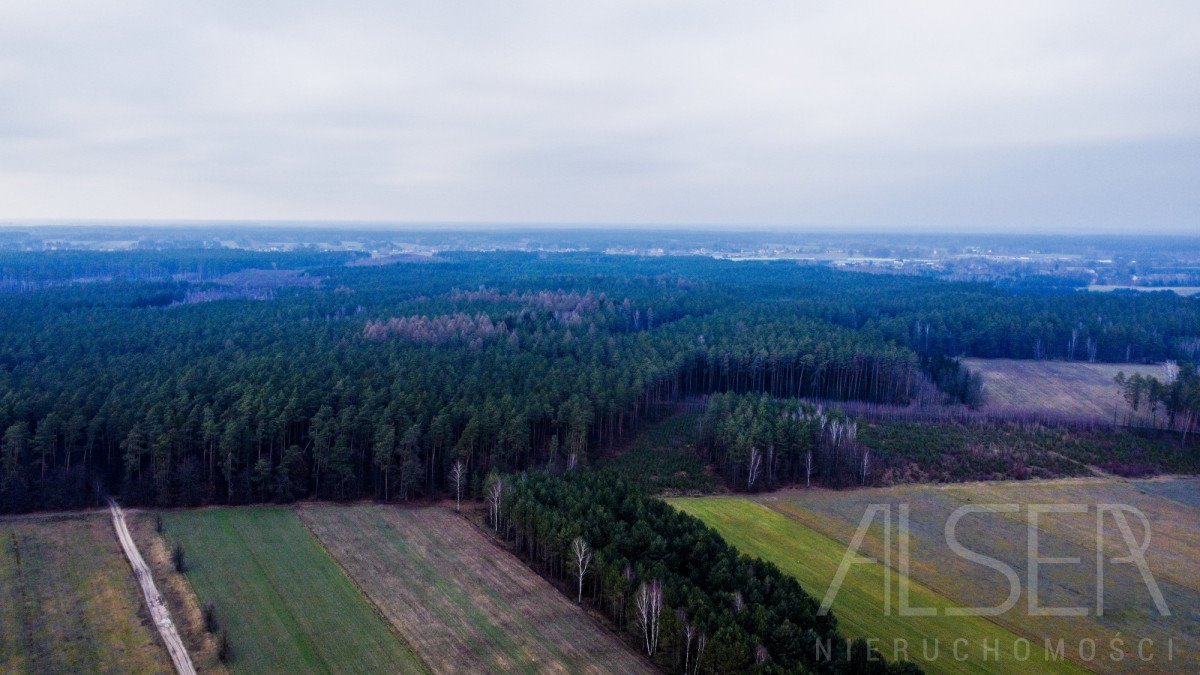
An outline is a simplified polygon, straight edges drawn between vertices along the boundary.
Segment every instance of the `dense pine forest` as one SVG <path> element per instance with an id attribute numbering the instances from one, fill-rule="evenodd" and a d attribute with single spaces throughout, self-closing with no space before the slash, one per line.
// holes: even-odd
<path id="1" fill-rule="evenodd" d="M 1173 358 L 1200 333 L 1200 302 L 1169 295 L 1106 295 L 840 272 L 793 263 L 587 254 L 464 253 L 406 257 L 378 266 L 354 254 L 181 250 L 119 253 L 3 253 L 0 339 L 0 508 L 10 512 L 91 504 L 101 489 L 135 504 L 178 505 L 288 501 L 303 497 L 396 500 L 445 494 L 451 464 L 462 461 L 474 494 L 490 471 L 586 466 L 626 439 L 668 403 L 720 392 L 887 404 L 978 402 L 978 385 L 954 358 L 962 355 L 1134 362 Z M 788 450 L 786 461 L 770 470 L 800 480 L 803 450 Z M 741 484 L 749 464 L 738 455 L 727 478 Z M 853 465 L 840 473 L 820 467 L 833 482 L 852 482 Z M 812 425 L 813 411 L 774 411 L 799 415 Z"/>

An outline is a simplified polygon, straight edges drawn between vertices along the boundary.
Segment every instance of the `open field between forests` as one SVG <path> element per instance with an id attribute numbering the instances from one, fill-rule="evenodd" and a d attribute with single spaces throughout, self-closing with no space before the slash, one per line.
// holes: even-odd
<path id="1" fill-rule="evenodd" d="M 1031 663 L 1046 672 L 1075 672 L 1079 670 L 1074 664 L 1049 662 L 1040 644 L 1034 643 L 1028 663 L 1014 659 L 1011 647 L 1019 636 L 983 617 L 899 617 L 894 596 L 891 616 L 884 613 L 883 566 L 861 564 L 850 569 L 832 607 L 841 632 L 849 638 L 871 638 L 885 659 L 896 658 L 895 640 L 906 640 L 908 659 L 932 673 L 1027 673 Z M 845 544 L 749 499 L 736 497 L 674 498 L 670 503 L 715 528 L 726 540 L 748 555 L 770 561 L 798 579 L 804 589 L 820 602 L 833 579 L 846 549 Z M 910 593 L 912 606 L 945 608 L 959 604 L 914 580 Z M 969 660 L 959 661 L 949 654 L 953 642 L 960 637 L 969 640 Z M 998 660 L 984 660 L 981 646 L 984 640 L 1002 644 Z M 941 647 L 936 658 L 926 660 L 921 649 L 926 645 L 932 654 L 935 639 Z M 896 577 L 893 573 L 893 597 Z"/>
<path id="2" fill-rule="evenodd" d="M 228 631 L 232 647 L 230 670 L 236 673 L 291 672 L 416 673 L 428 670 L 405 642 L 376 611 L 301 522 L 294 510 L 278 507 L 246 507 L 167 512 L 163 514 L 169 544 L 183 543 L 187 565 L 186 574 L 201 603 L 213 603 L 221 629 Z"/>
<path id="3" fill-rule="evenodd" d="M 116 538 L 108 513 L 0 518 L 0 673 L 174 673 L 171 661 L 150 621 L 138 584 Z"/>
<path id="4" fill-rule="evenodd" d="M 1092 284 L 1086 287 L 1088 291 L 1097 292 L 1131 291 L 1142 292 L 1171 292 L 1181 296 L 1192 296 L 1200 294 L 1200 287 L 1194 286 L 1143 286 L 1121 285 L 1110 285 Z"/>
<path id="5" fill-rule="evenodd" d="M 1068 656 L 1089 669 L 1104 672 L 1165 672 L 1200 669 L 1200 564 L 1195 553 L 1200 547 L 1200 510 L 1162 495 L 1200 490 L 1200 479 L 1182 478 L 1135 481 L 1101 478 L 1078 478 L 1060 480 L 997 482 L 838 491 L 820 489 L 787 491 L 755 497 L 759 503 L 838 543 L 840 557 L 869 504 L 891 504 L 894 527 L 900 503 L 909 505 L 910 578 L 959 605 L 998 606 L 1008 594 L 1009 584 L 999 572 L 962 558 L 948 548 L 943 532 L 951 512 L 967 504 L 1018 504 L 1020 512 L 972 514 L 957 522 L 957 538 L 969 549 L 1001 561 L 1014 569 L 1023 586 L 1017 606 L 992 620 L 1040 646 L 1046 638 L 1066 640 Z M 1134 565 L 1109 563 L 1105 565 L 1104 615 L 1096 613 L 1096 504 L 1127 504 L 1145 513 L 1152 529 L 1146 560 L 1172 614 L 1160 617 L 1144 581 Z M 1088 606 L 1087 617 L 1031 616 L 1027 608 L 1028 576 L 1028 504 L 1084 504 L 1089 512 L 1039 515 L 1037 548 L 1041 557 L 1079 557 L 1080 563 L 1040 566 L 1038 597 L 1041 607 Z M 1078 642 L 1091 638 L 1104 648 L 1114 638 L 1123 638 L 1130 652 L 1140 638 L 1152 638 L 1159 649 L 1154 661 L 1079 658 Z M 1129 553 L 1113 520 L 1106 518 L 1104 537 L 1106 560 Z M 883 525 L 877 520 L 870 529 L 861 554 L 879 558 L 883 551 Z M 1168 662 L 1165 658 L 1167 639 L 1173 640 L 1176 661 Z M 1142 538 L 1141 522 L 1131 515 L 1129 521 L 1135 537 Z M 896 535 L 893 529 L 893 562 L 896 566 Z M 816 588 L 823 594 L 828 579 Z"/>
<path id="6" fill-rule="evenodd" d="M 1045 415 L 1052 418 L 1089 418 L 1102 421 L 1123 423 L 1131 411 L 1128 404 L 1122 397 L 1114 380 L 1118 373 L 1150 375 L 1162 379 L 1164 375 L 1162 365 L 1097 363 L 1038 360 L 965 358 L 961 360 L 965 367 L 982 376 L 985 399 L 984 412 Z"/>
<path id="7" fill-rule="evenodd" d="M 481 672 L 632 673 L 654 671 L 605 628 L 510 553 L 499 548 L 465 518 L 443 508 L 399 508 L 381 505 L 355 506 L 305 506 L 301 517 L 348 573 L 436 672 L 474 673 Z"/>

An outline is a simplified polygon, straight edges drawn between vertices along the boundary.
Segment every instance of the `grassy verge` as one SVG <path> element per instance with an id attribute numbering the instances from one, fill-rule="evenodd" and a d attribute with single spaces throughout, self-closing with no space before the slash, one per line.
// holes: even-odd
<path id="1" fill-rule="evenodd" d="M 182 639 L 196 670 L 207 675 L 221 675 L 229 671 L 219 659 L 218 632 L 209 632 L 205 625 L 202 606 L 184 575 L 175 570 L 166 541 L 156 530 L 155 514 L 151 512 L 128 512 L 127 522 L 136 545 L 150 569 L 161 596 Z"/>

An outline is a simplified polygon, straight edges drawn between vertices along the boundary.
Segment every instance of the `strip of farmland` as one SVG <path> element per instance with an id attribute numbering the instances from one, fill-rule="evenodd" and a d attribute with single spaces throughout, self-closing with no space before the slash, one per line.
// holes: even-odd
<path id="1" fill-rule="evenodd" d="M 425 666 L 360 593 L 290 509 L 262 507 L 210 509 L 164 513 L 167 541 L 183 543 L 187 562 L 186 575 L 202 603 L 213 603 L 221 628 L 228 632 L 232 647 L 231 670 L 236 673 L 290 672 L 405 673 L 425 672 Z"/>
<path id="2" fill-rule="evenodd" d="M 47 673 L 110 672 L 135 673 L 173 673 L 172 665 L 142 604 L 141 593 L 109 523 L 103 513 L 78 516 L 35 516 L 0 519 L 0 673 L 42 672 Z"/>
<path id="3" fill-rule="evenodd" d="M 612 634 L 509 553 L 497 547 L 465 519 L 441 508 L 401 509 L 384 506 L 315 506 L 303 508 L 303 519 L 348 573 L 436 672 L 540 672 L 629 673 L 652 672 L 651 668 Z"/>

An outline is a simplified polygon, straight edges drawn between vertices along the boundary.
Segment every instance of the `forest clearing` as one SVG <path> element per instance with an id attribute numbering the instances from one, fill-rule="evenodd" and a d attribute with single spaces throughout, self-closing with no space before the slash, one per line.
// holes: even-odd
<path id="1" fill-rule="evenodd" d="M 372 601 L 434 671 L 442 673 L 515 672 L 627 673 L 654 672 L 652 667 L 630 651 L 617 637 L 510 553 L 501 549 L 465 518 L 443 508 L 399 508 L 377 505 L 369 506 L 312 506 L 301 509 L 302 519 Z"/>
<path id="2" fill-rule="evenodd" d="M 970 371 L 982 375 L 985 400 L 983 410 L 988 412 L 1043 416 L 1053 419 L 1074 418 L 1123 423 L 1132 411 L 1113 379 L 1120 373 L 1163 377 L 1163 366 L 1152 364 L 1111 363 L 1090 363 L 1082 361 L 964 358 L 961 363 Z"/>
<path id="3" fill-rule="evenodd" d="M 944 526 L 952 511 L 966 504 L 1020 504 L 1019 513 L 970 515 L 958 522 L 956 532 L 963 546 L 1011 565 L 1021 580 L 1027 579 L 1027 504 L 1091 504 L 1090 513 L 1053 513 L 1039 515 L 1038 549 L 1042 557 L 1079 557 L 1080 564 L 1040 567 L 1039 601 L 1042 606 L 1088 605 L 1095 597 L 1096 503 L 1126 503 L 1146 513 L 1153 535 L 1145 558 L 1173 614 L 1160 617 L 1138 572 L 1132 565 L 1108 564 L 1105 570 L 1105 614 L 1084 616 L 1031 616 L 1024 601 L 997 617 L 884 617 L 881 566 L 852 567 L 833 607 L 842 628 L 850 636 L 909 637 L 915 632 L 937 636 L 940 622 L 952 639 L 987 627 L 1007 645 L 1015 634 L 1041 646 L 1047 638 L 1066 641 L 1066 656 L 1088 670 L 1110 672 L 1187 669 L 1199 664 L 1166 663 L 1161 652 L 1156 662 L 1082 658 L 1073 646 L 1090 639 L 1104 645 L 1120 636 L 1152 639 L 1161 647 L 1173 640 L 1175 654 L 1197 654 L 1200 598 L 1200 569 L 1193 553 L 1200 545 L 1200 509 L 1164 495 L 1193 494 L 1200 486 L 1198 479 L 1161 479 L 1140 482 L 1090 478 L 1046 481 L 1006 482 L 833 491 L 822 489 L 784 491 L 754 498 L 710 498 L 670 500 L 673 505 L 700 518 L 745 552 L 777 563 L 819 598 L 824 594 L 869 504 L 891 504 L 894 524 L 900 503 L 910 507 L 912 606 L 994 606 L 1003 602 L 1010 588 L 1000 573 L 959 556 L 949 549 L 944 538 Z M 877 519 L 868 531 L 860 554 L 883 557 L 883 527 Z M 1106 560 L 1128 553 L 1111 521 L 1106 528 Z M 929 672 L 947 672 L 959 664 L 943 659 L 929 664 L 913 659 Z M 1000 662 L 970 662 L 972 666 L 1005 667 L 1003 648 Z M 1135 520 L 1131 526 L 1140 538 L 1140 526 Z"/>
<path id="4" fill-rule="evenodd" d="M 167 512 L 163 515 L 166 539 L 172 544 L 181 543 L 186 553 L 186 575 L 202 604 L 212 603 L 220 626 L 230 635 L 232 655 L 229 666 L 234 673 L 295 672 L 413 673 L 426 671 L 424 664 L 367 601 L 291 510 L 277 507 L 250 507 Z"/>
<path id="5" fill-rule="evenodd" d="M 174 673 L 169 656 L 156 634 L 132 571 L 119 546 L 106 513 L 14 517 L 0 519 L 0 673 L 79 672 Z"/>

